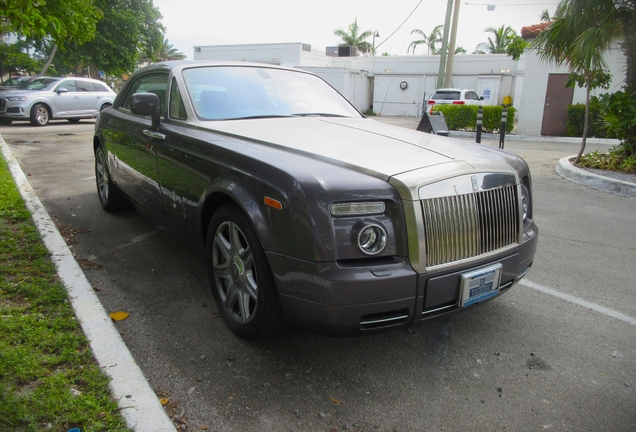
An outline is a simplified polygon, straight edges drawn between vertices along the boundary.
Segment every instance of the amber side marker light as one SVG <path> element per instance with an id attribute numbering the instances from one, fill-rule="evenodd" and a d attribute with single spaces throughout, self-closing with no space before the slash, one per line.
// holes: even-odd
<path id="1" fill-rule="evenodd" d="M 264 204 L 270 207 L 274 208 L 278 210 L 282 210 L 283 207 L 281 202 L 272 198 L 265 196 L 264 199 Z"/>

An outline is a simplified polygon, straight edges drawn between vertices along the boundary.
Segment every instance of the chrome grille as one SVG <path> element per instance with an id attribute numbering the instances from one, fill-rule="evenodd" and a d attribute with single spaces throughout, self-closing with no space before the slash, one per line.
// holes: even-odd
<path id="1" fill-rule="evenodd" d="M 519 243 L 519 212 L 516 185 L 507 186 L 468 194 L 425 199 L 421 201 L 424 219 L 426 241 L 427 267 L 445 264 L 486 254 Z"/>

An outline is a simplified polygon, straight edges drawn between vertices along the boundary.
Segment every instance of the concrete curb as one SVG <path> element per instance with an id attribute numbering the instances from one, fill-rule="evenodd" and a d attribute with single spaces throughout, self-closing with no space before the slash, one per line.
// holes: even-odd
<path id="1" fill-rule="evenodd" d="M 52 220 L 32 188 L 9 147 L 0 134 L 0 145 L 2 152 L 24 201 L 57 269 L 58 276 L 67 290 L 69 299 L 84 332 L 89 341 L 94 355 L 100 366 L 111 379 L 110 384 L 111 393 L 118 402 L 120 411 L 130 429 L 139 432 L 174 432 L 176 429 L 131 354 L 74 257 Z"/>
<path id="2" fill-rule="evenodd" d="M 570 181 L 588 186 L 592 188 L 628 198 L 636 200 L 636 183 L 633 183 L 615 179 L 609 178 L 592 173 L 576 167 L 571 164 L 570 160 L 577 156 L 569 156 L 560 159 L 557 164 L 556 169 L 558 174 Z"/>

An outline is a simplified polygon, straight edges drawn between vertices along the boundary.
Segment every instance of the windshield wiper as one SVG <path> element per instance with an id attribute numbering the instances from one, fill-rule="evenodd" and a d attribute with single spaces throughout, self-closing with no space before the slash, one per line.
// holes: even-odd
<path id="1" fill-rule="evenodd" d="M 313 113 L 297 113 L 293 114 L 293 116 L 306 117 L 346 117 L 346 116 L 338 114 L 329 113 L 311 112 Z"/>
<path id="2" fill-rule="evenodd" d="M 258 119 L 279 118 L 286 118 L 293 117 L 293 115 L 255 115 L 253 116 L 239 117 L 223 119 L 224 120 L 237 120 L 254 119 Z"/>

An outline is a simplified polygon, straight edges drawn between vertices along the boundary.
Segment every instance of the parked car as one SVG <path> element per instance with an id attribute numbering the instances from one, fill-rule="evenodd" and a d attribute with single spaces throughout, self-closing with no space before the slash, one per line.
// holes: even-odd
<path id="1" fill-rule="evenodd" d="M 66 119 L 72 122 L 77 122 L 83 119 L 97 117 L 98 113 L 113 103 L 116 93 L 109 87 L 101 81 L 87 78 L 69 77 L 62 78 L 56 77 L 37 77 L 18 89 L 0 93 L 0 120 L 5 124 L 10 123 L 15 120 L 29 120 L 34 126 L 46 126 L 51 119 Z"/>
<path id="2" fill-rule="evenodd" d="M 450 104 L 483 105 L 484 98 L 477 95 L 477 93 L 473 90 L 468 89 L 446 88 L 441 89 L 437 89 L 428 101 L 429 112 L 436 104 Z"/>
<path id="3" fill-rule="evenodd" d="M 208 267 L 209 282 L 221 316 L 232 331 L 246 339 L 268 337 L 286 324 L 333 336 L 348 336 L 409 327 L 435 317 L 460 312 L 509 290 L 532 266 L 539 231 L 533 221 L 530 171 L 522 158 L 500 150 L 388 125 L 366 118 L 322 79 L 305 71 L 245 63 L 180 61 L 159 63 L 143 68 L 132 75 L 111 106 L 98 117 L 93 144 L 98 197 L 105 211 L 115 211 L 130 202 L 150 218 L 200 247 Z"/>
<path id="4" fill-rule="evenodd" d="M 23 87 L 38 76 L 22 76 L 18 77 L 12 77 L 0 84 L 0 91 L 12 90 L 19 89 L 22 85 Z"/>

